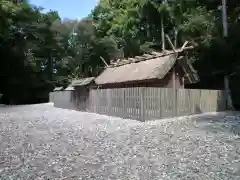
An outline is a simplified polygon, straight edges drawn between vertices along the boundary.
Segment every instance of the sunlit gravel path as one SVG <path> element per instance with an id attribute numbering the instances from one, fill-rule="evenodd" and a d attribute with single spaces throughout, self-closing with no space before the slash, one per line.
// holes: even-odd
<path id="1" fill-rule="evenodd" d="M 188 118 L 184 118 L 161 120 L 145 123 L 141 123 L 134 120 L 126 120 L 99 115 L 59 109 L 55 108 L 50 104 L 44 104 L 40 105 L 14 106 L 0 106 L 0 180 L 11 180 L 70 179 L 98 179 L 107 180 L 122 179 L 173 180 L 183 179 L 194 180 L 225 180 L 240 179 L 240 120 L 237 113 L 221 113 L 217 115 L 212 114 Z"/>

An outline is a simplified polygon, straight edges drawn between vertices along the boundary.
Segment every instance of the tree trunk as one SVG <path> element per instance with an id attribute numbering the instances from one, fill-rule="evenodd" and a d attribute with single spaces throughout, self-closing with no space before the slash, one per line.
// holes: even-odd
<path id="1" fill-rule="evenodd" d="M 229 78 L 230 77 L 226 76 L 224 78 L 224 83 L 225 91 L 226 95 L 225 95 L 227 103 L 227 109 L 230 110 L 234 110 L 234 108 L 232 102 L 231 93 L 229 85 Z"/>
<path id="2" fill-rule="evenodd" d="M 51 52 L 49 52 L 48 55 L 48 77 L 51 82 L 53 78 L 52 79 L 53 73 L 53 62 L 51 54 Z"/>
<path id="3" fill-rule="evenodd" d="M 178 31 L 175 27 L 174 30 L 174 37 L 175 35 L 174 40 L 174 44 L 176 50 L 177 48 L 177 44 L 178 46 L 177 41 L 178 35 Z"/>

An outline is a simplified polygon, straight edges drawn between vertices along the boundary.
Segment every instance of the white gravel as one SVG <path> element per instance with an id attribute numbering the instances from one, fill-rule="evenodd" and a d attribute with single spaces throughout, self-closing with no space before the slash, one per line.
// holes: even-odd
<path id="1" fill-rule="evenodd" d="M 122 179 L 175 180 L 181 179 L 204 180 L 221 180 L 240 179 L 240 118 L 238 118 L 238 113 L 231 113 L 209 114 L 207 115 L 155 121 L 143 123 L 133 120 L 125 120 L 118 118 L 111 118 L 107 116 L 79 112 L 54 108 L 51 104 L 44 104 L 40 105 L 16 106 L 11 107 L 5 106 L 0 106 L 0 180 L 17 179 L 23 180 L 58 179 Z"/>

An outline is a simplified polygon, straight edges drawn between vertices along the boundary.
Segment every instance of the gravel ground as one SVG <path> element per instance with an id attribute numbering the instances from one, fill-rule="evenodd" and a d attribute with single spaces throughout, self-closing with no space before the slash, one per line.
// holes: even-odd
<path id="1" fill-rule="evenodd" d="M 11 107 L 5 106 L 0 106 L 0 180 L 14 179 L 26 180 L 55 179 L 121 179 L 176 180 L 180 179 L 205 180 L 220 180 L 240 179 L 240 120 L 237 113 L 229 113 L 212 114 L 174 119 L 169 119 L 142 123 L 132 120 L 127 120 L 88 113 L 84 113 L 54 108 L 51 104 L 44 104 L 40 105 L 16 106 Z"/>

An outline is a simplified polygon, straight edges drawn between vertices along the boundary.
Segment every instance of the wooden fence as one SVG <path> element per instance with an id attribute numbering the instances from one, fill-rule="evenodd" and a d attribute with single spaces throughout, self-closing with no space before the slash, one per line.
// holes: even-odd
<path id="1" fill-rule="evenodd" d="M 143 121 L 148 120 L 158 119 L 170 117 L 174 117 L 207 112 L 213 112 L 225 110 L 226 107 L 226 103 L 224 95 L 224 91 L 213 90 L 185 89 L 181 89 L 141 87 L 135 88 L 107 89 L 91 90 L 89 96 L 85 111 L 91 112 L 113 116 L 118 116 L 118 117 L 135 119 Z M 75 107 L 70 109 L 79 109 Z M 58 105 L 62 104 L 58 101 Z M 77 106 L 76 104 L 72 106 L 71 107 Z M 55 97 L 51 99 L 57 99 Z M 65 97 L 65 102 L 67 101 Z"/>
<path id="2" fill-rule="evenodd" d="M 88 107 L 89 103 L 88 99 L 89 97 L 85 95 L 80 95 L 79 92 L 75 91 L 54 91 L 56 92 L 51 92 L 49 95 L 49 101 L 55 104 L 54 105 L 54 106 L 59 108 L 75 110 L 84 111 L 88 111 Z"/>

